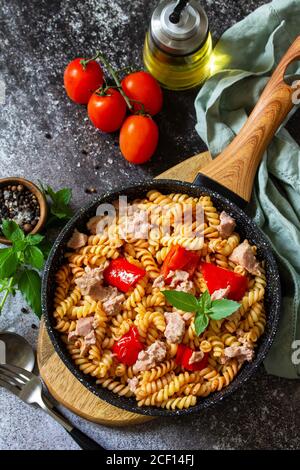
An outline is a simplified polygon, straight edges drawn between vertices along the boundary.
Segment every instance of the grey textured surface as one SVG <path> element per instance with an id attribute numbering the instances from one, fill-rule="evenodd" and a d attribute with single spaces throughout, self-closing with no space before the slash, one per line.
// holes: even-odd
<path id="1" fill-rule="evenodd" d="M 41 179 L 57 188 L 66 185 L 74 187 L 74 203 L 77 208 L 90 197 L 84 191 L 86 187 L 95 186 L 99 192 L 117 187 L 118 183 L 125 184 L 150 178 L 187 157 L 206 149 L 194 130 L 195 118 L 193 103 L 197 90 L 181 93 L 165 93 L 164 110 L 158 118 L 161 134 L 160 144 L 153 161 L 143 167 L 133 167 L 126 163 L 119 154 L 116 135 L 105 136 L 96 131 L 87 120 L 85 109 L 72 103 L 66 98 L 62 84 L 62 71 L 68 60 L 79 55 L 89 55 L 99 47 L 107 54 L 115 65 L 141 64 L 141 53 L 144 35 L 155 1 L 135 0 L 102 1 L 96 0 L 72 1 L 0 0 L 1 21 L 0 26 L 1 69 L 0 74 L 6 85 L 6 101 L 0 108 L 0 176 L 20 175 L 33 180 Z M 147 424 L 117 429 L 93 425 L 63 410 L 79 427 L 109 449 L 186 449 L 299 448 L 300 383 L 267 376 L 262 368 L 254 379 L 239 391 L 216 407 L 203 411 L 201 415 L 174 419 L 159 419 Z M 0 389 L 0 449 L 76 449 L 76 445 L 60 427 L 40 411 L 29 408 Z M 236 1 L 207 0 L 202 2 L 207 8 L 215 40 L 226 29 L 265 1 L 242 0 Z M 37 331 L 31 327 L 38 322 L 32 314 L 25 315 L 19 312 L 24 303 L 18 296 L 7 307 L 0 318 L 0 329 L 11 328 L 26 336 L 33 345 L 36 341 Z M 288 127 L 299 142 L 300 134 L 296 124 L 298 118 L 296 114 Z"/>

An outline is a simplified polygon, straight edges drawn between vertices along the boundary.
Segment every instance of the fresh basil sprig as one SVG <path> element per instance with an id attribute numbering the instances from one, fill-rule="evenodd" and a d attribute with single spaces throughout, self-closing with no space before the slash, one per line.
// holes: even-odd
<path id="1" fill-rule="evenodd" d="M 5 237 L 12 242 L 12 247 L 0 249 L 0 291 L 3 295 L 0 304 L 0 314 L 9 294 L 15 295 L 16 289 L 20 290 L 27 302 L 39 318 L 41 315 L 41 281 L 38 271 L 44 266 L 45 255 L 42 249 L 42 244 L 45 237 L 39 234 L 26 236 L 17 223 L 12 220 L 3 220 L 2 225 L 2 231 Z"/>
<path id="2" fill-rule="evenodd" d="M 195 312 L 195 331 L 198 336 L 207 328 L 210 319 L 215 320 L 219 320 L 228 317 L 240 307 L 240 303 L 228 299 L 212 300 L 207 289 L 198 300 L 194 295 L 180 291 L 172 290 L 165 290 L 167 291 L 162 291 L 169 303 L 179 310 L 190 312 Z"/>
<path id="3" fill-rule="evenodd" d="M 45 186 L 40 182 L 40 186 L 42 191 L 49 201 L 50 215 L 47 221 L 47 227 L 55 225 L 59 225 L 64 222 L 65 222 L 71 218 L 73 214 L 73 210 L 71 209 L 70 204 L 72 197 L 72 189 L 68 188 L 63 188 L 55 192 L 49 185 Z"/>

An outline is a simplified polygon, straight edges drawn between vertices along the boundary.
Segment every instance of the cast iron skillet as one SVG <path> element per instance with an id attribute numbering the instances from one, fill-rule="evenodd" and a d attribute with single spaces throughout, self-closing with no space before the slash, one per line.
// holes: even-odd
<path id="1" fill-rule="evenodd" d="M 210 163 L 197 177 L 193 184 L 170 180 L 156 180 L 106 193 L 96 198 L 77 213 L 61 232 L 52 249 L 44 271 L 42 291 L 43 312 L 48 333 L 56 351 L 65 364 L 81 383 L 100 398 L 118 407 L 137 413 L 154 416 L 175 416 L 196 413 L 202 409 L 219 402 L 234 391 L 249 379 L 264 359 L 274 339 L 280 314 L 280 303 L 281 297 L 279 276 L 275 260 L 269 243 L 263 234 L 243 210 L 250 198 L 254 177 L 262 155 L 278 127 L 292 108 L 292 90 L 284 81 L 284 74 L 289 64 L 300 57 L 300 35 L 288 51 L 278 66 L 255 108 L 240 133 L 220 156 Z M 74 364 L 68 354 L 58 332 L 54 329 L 53 302 L 55 286 L 54 275 L 63 262 L 63 257 L 67 242 L 76 228 L 85 232 L 87 220 L 95 215 L 98 204 L 116 201 L 118 196 L 126 194 L 128 199 L 143 198 L 150 189 L 156 189 L 164 194 L 177 192 L 190 194 L 192 196 L 209 195 L 219 211 L 226 210 L 237 222 L 237 230 L 242 239 L 246 238 L 258 247 L 258 258 L 265 260 L 267 283 L 265 295 L 265 304 L 267 315 L 267 322 L 265 331 L 256 350 L 256 355 L 253 362 L 245 364 L 237 376 L 229 386 L 205 398 L 200 398 L 197 405 L 187 409 L 173 411 L 152 407 L 138 407 L 134 398 L 123 398 L 95 384 L 95 379 L 82 373 Z"/>

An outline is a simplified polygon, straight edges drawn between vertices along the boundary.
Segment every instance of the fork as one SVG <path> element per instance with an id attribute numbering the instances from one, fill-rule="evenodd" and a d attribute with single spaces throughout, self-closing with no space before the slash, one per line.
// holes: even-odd
<path id="1" fill-rule="evenodd" d="M 37 405 L 58 422 L 63 427 L 82 449 L 89 450 L 99 450 L 104 448 L 97 443 L 71 424 L 66 418 L 51 406 L 49 401 L 43 392 L 41 379 L 33 373 L 19 367 L 12 365 L 4 364 L 0 364 L 0 385 L 18 397 L 24 402 L 31 405 Z"/>

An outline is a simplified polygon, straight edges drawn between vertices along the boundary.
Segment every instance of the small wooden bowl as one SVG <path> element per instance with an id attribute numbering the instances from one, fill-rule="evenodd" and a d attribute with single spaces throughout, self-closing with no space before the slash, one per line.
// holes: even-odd
<path id="1" fill-rule="evenodd" d="M 46 199 L 42 192 L 36 185 L 29 181 L 25 179 L 18 177 L 10 177 L 6 178 L 0 178 L 0 189 L 9 185 L 22 185 L 25 187 L 35 195 L 39 204 L 40 209 L 40 213 L 39 220 L 35 227 L 30 233 L 35 234 L 41 231 L 44 226 L 46 222 L 48 210 L 47 203 Z M 0 236 L 0 243 L 8 245 L 12 245 L 10 241 L 4 237 Z"/>

